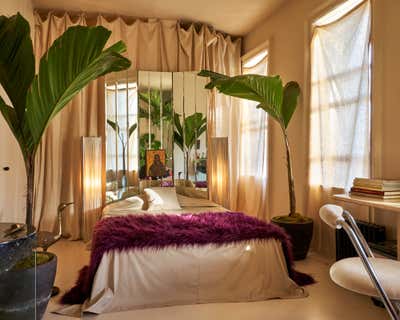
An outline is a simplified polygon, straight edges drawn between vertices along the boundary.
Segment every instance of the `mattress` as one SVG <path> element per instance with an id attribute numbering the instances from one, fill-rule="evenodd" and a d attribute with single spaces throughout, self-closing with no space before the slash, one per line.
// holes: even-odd
<path id="1" fill-rule="evenodd" d="M 64 307 L 56 312 L 69 315 L 87 312 L 98 314 L 125 310 L 200 303 L 256 301 L 277 298 L 299 298 L 307 296 L 307 292 L 290 278 L 281 242 L 275 239 L 257 239 L 219 245 L 213 244 L 190 246 L 169 246 L 159 249 L 152 248 L 119 250 L 111 250 L 103 255 L 94 277 L 90 297 L 81 305 Z M 196 199 L 179 196 L 179 201 L 183 209 L 169 213 L 227 212 L 224 208 L 204 199 Z M 104 218 L 121 215 L 121 211 L 104 210 Z M 149 212 L 139 210 L 134 212 L 122 212 L 122 214 L 140 214 Z"/>
<path id="2" fill-rule="evenodd" d="M 82 312 L 100 313 L 120 311 L 132 309 L 188 304 L 220 302 L 256 301 L 277 298 L 297 298 L 306 296 L 305 290 L 294 283 L 288 276 L 285 260 L 279 242 L 275 240 L 270 240 L 263 242 L 247 242 L 222 246 L 209 245 L 200 247 L 170 248 L 160 250 L 113 251 L 108 253 L 103 257 L 95 277 L 90 299 L 83 305 Z"/>

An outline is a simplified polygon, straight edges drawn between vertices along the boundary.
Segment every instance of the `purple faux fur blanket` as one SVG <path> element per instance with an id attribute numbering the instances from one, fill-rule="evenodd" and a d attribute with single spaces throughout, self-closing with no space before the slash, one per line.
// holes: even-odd
<path id="1" fill-rule="evenodd" d="M 170 246 L 174 247 L 204 245 L 211 244 L 222 245 L 251 240 L 258 240 L 275 239 L 281 241 L 288 268 L 289 276 L 300 286 L 314 283 L 313 277 L 294 270 L 293 266 L 292 247 L 288 235 L 279 227 L 238 212 L 209 212 L 209 213 L 175 215 L 158 215 L 130 215 L 103 219 L 96 224 L 93 235 L 91 256 L 89 266 L 85 266 L 80 272 L 76 285 L 65 294 L 60 301 L 64 304 L 82 304 L 90 295 L 93 279 L 104 253 L 114 250 L 120 251 L 125 250 L 154 248 L 161 249 Z"/>

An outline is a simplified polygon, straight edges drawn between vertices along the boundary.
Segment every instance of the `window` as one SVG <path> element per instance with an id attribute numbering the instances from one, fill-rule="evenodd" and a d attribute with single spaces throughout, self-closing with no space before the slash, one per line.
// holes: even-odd
<path id="1" fill-rule="evenodd" d="M 311 46 L 311 120 L 310 143 L 310 184 L 331 187 L 349 188 L 354 177 L 368 177 L 370 164 L 370 71 L 371 67 L 370 40 L 370 22 L 371 18 L 369 1 L 352 0 L 347 1 L 314 22 Z"/>
<path id="2" fill-rule="evenodd" d="M 256 109 L 258 102 L 246 100 L 241 100 L 240 136 L 241 143 L 240 158 L 240 176 L 255 176 L 261 178 L 265 178 L 267 172 L 266 168 L 267 146 L 267 115 L 265 111 L 261 109 Z M 267 67 L 268 51 L 265 49 L 252 56 L 243 60 L 242 69 L 243 74 L 254 74 L 267 75 Z"/>

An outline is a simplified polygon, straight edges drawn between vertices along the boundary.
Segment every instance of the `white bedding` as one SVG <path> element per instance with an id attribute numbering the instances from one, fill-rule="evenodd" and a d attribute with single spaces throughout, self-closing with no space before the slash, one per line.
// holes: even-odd
<path id="1" fill-rule="evenodd" d="M 196 198 L 192 198 L 177 194 L 178 200 L 182 209 L 178 210 L 155 210 L 149 211 L 140 209 L 132 210 L 130 207 L 125 210 L 118 205 L 118 209 L 115 209 L 111 206 L 106 206 L 103 210 L 103 217 L 109 217 L 125 215 L 132 214 L 158 214 L 162 213 L 173 214 L 194 213 L 207 212 L 225 212 L 228 210 L 221 206 L 211 201 L 206 199 Z"/>
<path id="2" fill-rule="evenodd" d="M 261 242 L 250 242 L 218 247 L 214 245 L 209 245 L 200 247 L 170 248 L 162 250 L 149 250 L 121 252 L 112 252 L 104 256 L 95 277 L 90 300 L 83 307 L 84 311 L 96 313 L 112 312 L 140 308 L 156 307 L 172 305 L 219 302 L 255 301 L 276 298 L 293 298 L 305 296 L 305 291 L 297 286 L 287 275 L 286 264 L 279 242 L 272 240 Z"/>
<path id="3" fill-rule="evenodd" d="M 121 251 L 112 251 L 103 255 L 94 280 L 90 299 L 81 306 L 64 307 L 56 313 L 72 315 L 77 312 L 105 313 L 133 309 L 185 304 L 220 302 L 254 301 L 275 298 L 296 298 L 308 296 L 306 291 L 298 286 L 289 278 L 286 264 L 281 245 L 279 241 L 273 239 L 260 241 L 245 241 L 233 244 L 220 246 L 214 245 L 177 247 L 167 247 L 160 250 L 150 249 Z M 205 199 L 186 199 L 178 196 L 182 209 L 177 213 L 190 212 L 221 211 L 227 210 Z M 113 210 L 105 210 L 104 217 L 109 217 L 117 215 Z M 127 214 L 143 213 L 143 211 L 122 213 Z M 119 209 L 118 215 L 122 215 Z"/>

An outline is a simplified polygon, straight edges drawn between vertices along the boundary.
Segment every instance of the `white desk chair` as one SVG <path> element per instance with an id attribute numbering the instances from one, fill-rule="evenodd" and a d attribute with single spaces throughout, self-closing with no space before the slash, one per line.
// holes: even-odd
<path id="1" fill-rule="evenodd" d="M 336 284 L 348 290 L 369 296 L 381 298 L 384 305 L 393 320 L 400 320 L 399 312 L 400 290 L 400 261 L 381 258 L 375 258 L 365 239 L 359 229 L 353 217 L 341 207 L 336 205 L 329 204 L 322 207 L 319 212 L 321 219 L 331 227 L 335 229 L 343 228 L 348 235 L 359 256 L 360 257 L 348 258 L 335 262 L 330 269 L 330 277 Z"/>

